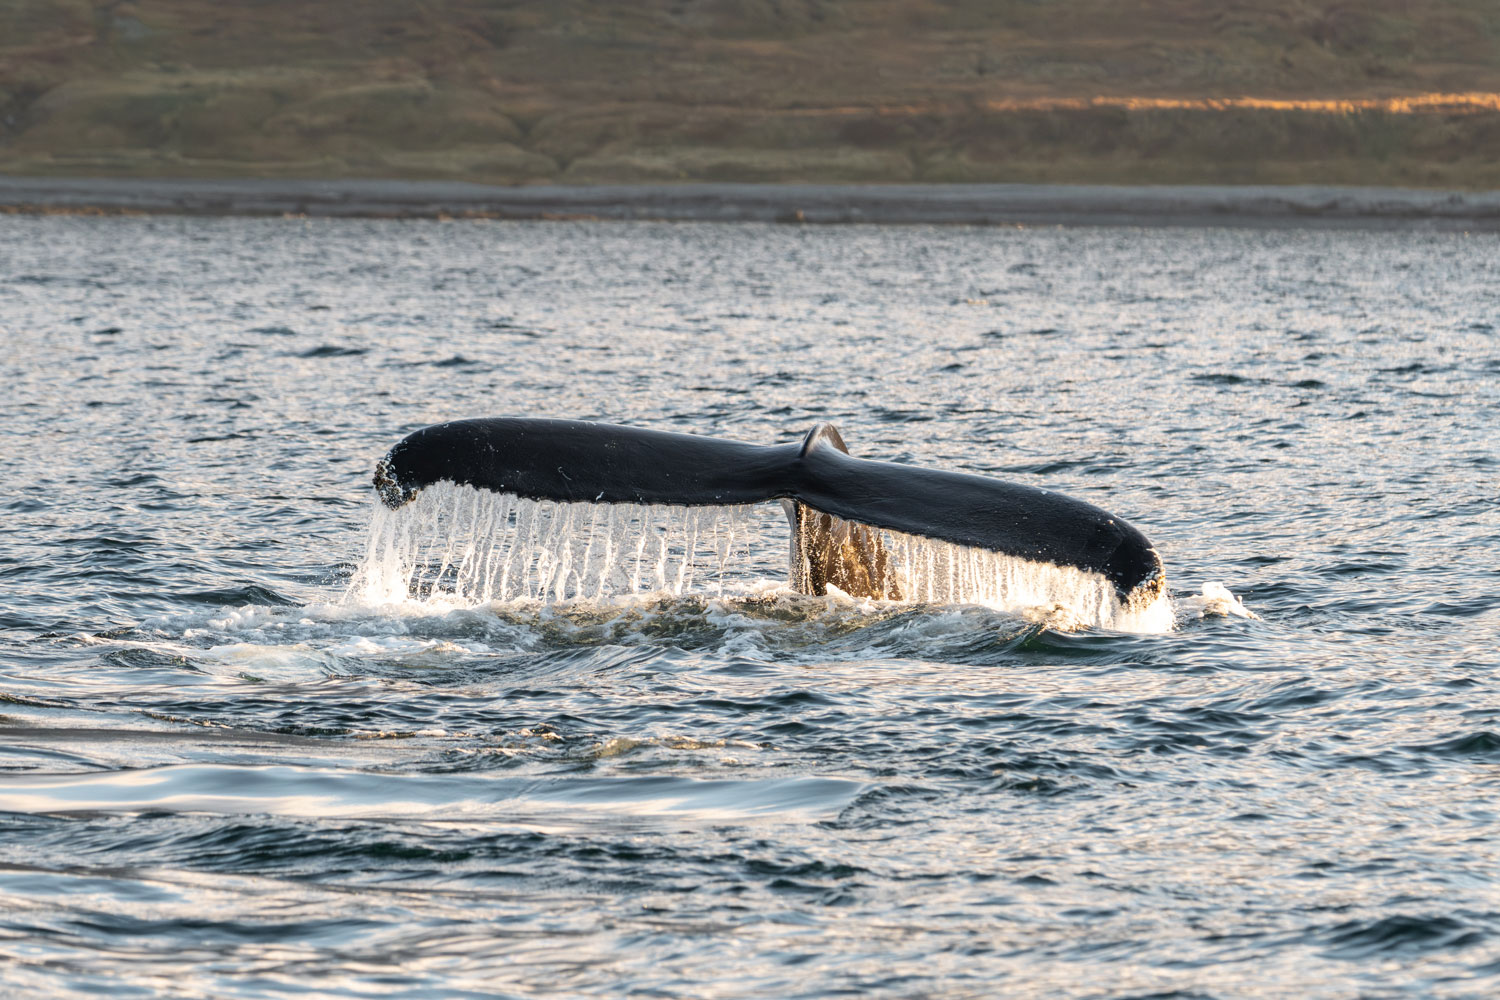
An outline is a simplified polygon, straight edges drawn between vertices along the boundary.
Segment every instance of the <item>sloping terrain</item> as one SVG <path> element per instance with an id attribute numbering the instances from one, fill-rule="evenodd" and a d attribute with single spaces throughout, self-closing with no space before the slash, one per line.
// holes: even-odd
<path id="1" fill-rule="evenodd" d="M 1369 0 L 1359 3 L 1275 0 L 1207 4 L 1182 0 L 505 0 L 360 1 L 273 0 L 227 5 L 206 0 L 11 0 L 0 7 L 0 170 L 13 173 L 433 177 L 508 183 L 697 180 L 920 181 L 1318 182 L 1500 188 L 1500 7 L 1487 0 Z"/>

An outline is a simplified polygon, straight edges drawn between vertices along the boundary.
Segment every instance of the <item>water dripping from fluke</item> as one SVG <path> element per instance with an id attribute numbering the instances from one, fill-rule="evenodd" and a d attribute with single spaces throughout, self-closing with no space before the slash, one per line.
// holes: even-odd
<path id="1" fill-rule="evenodd" d="M 751 520 L 746 507 L 690 507 L 659 505 L 567 503 L 536 500 L 441 482 L 424 489 L 415 500 L 394 511 L 378 503 L 374 508 L 365 555 L 350 584 L 349 597 L 366 604 L 396 603 L 407 600 L 450 602 L 461 606 L 516 601 L 555 603 L 653 595 L 683 596 L 707 585 L 722 594 L 735 557 L 748 554 L 742 539 Z"/>
<path id="2" fill-rule="evenodd" d="M 799 444 L 767 446 L 575 421 L 492 417 L 435 425 L 406 437 L 376 466 L 376 503 L 365 556 L 350 584 L 348 601 L 372 606 L 412 601 L 467 606 L 497 602 L 613 602 L 707 593 L 721 597 L 765 590 L 747 572 L 774 542 L 765 522 L 768 501 L 780 501 L 792 529 L 787 578 L 791 591 L 814 596 L 941 605 L 977 604 L 1046 621 L 1052 627 L 1166 631 L 1174 617 L 1157 553 L 1134 527 L 1094 506 L 1048 491 L 978 476 L 852 458 L 832 425 L 820 425 Z"/>

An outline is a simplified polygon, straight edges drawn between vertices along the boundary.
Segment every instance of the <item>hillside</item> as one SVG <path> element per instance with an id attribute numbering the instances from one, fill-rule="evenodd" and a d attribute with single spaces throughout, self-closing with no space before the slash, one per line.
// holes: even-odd
<path id="1" fill-rule="evenodd" d="M 503 0 L 213 2 L 209 0 L 10 0 L 0 8 L 0 172 L 20 174 L 444 178 L 504 183 L 717 180 L 784 181 L 991 181 L 1380 184 L 1500 189 L 1500 7 L 1489 0 L 1367 0 L 1357 3 L 1269 0 L 1210 4 L 1181 0 Z"/>

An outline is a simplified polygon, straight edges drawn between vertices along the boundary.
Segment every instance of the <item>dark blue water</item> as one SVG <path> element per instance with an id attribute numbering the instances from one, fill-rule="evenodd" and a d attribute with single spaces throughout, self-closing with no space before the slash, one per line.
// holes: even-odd
<path id="1" fill-rule="evenodd" d="M 1485 997 L 1500 989 L 1500 692 L 1499 243 L 1459 234 L 352 222 L 0 217 L 0 509 L 0 983 L 13 996 L 470 997 Z M 756 583 L 607 606 L 363 604 L 343 598 L 365 546 L 371 465 L 401 435 L 428 422 L 487 413 L 583 417 L 774 443 L 833 419 L 857 455 L 996 475 L 1081 496 L 1129 519 L 1158 544 L 1176 601 L 1177 628 L 1158 635 L 1056 627 L 1049 619 L 994 610 L 800 599 L 771 589 L 785 541 L 768 521 L 746 558 Z M 1217 582 L 1241 598 L 1255 619 L 1201 596 Z"/>

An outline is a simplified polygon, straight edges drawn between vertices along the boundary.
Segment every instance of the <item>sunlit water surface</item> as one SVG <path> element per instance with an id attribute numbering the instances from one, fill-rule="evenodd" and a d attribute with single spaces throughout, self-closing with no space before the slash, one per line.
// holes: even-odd
<path id="1" fill-rule="evenodd" d="M 27 218 L 0 218 L 0 326 L 5 384 L 0 474 L 0 970 L 6 995 L 201 997 L 827 997 L 1483 997 L 1500 990 L 1500 696 L 1500 526 L 1495 445 L 1500 388 L 1500 256 L 1495 238 L 1454 234 Z M 1168 568 L 1177 628 L 1141 635 L 982 606 L 800 598 L 784 591 L 786 528 L 779 515 L 743 521 L 730 566 L 653 597 L 574 603 L 345 597 L 367 545 L 373 462 L 406 431 L 447 418 L 495 414 L 589 418 L 777 444 L 832 419 L 857 455 L 999 476 L 1079 496 L 1133 521 L 1156 543 Z M 1260 618 L 1238 616 L 1219 584 Z"/>

